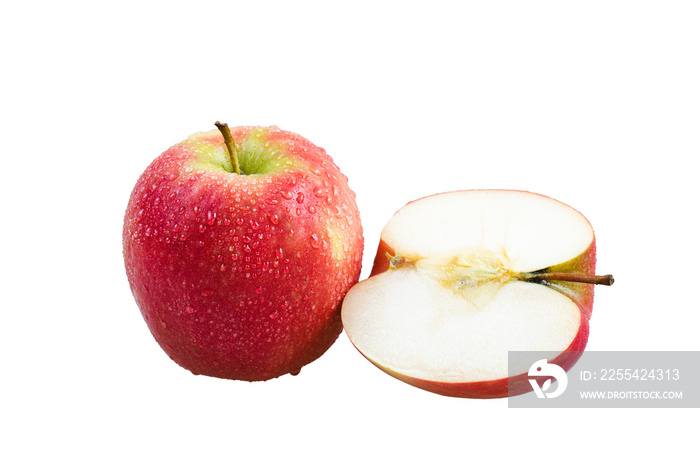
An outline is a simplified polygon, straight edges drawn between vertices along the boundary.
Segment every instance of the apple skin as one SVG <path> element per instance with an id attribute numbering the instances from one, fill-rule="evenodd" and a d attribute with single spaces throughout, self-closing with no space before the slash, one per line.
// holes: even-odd
<path id="1" fill-rule="evenodd" d="M 417 378 L 398 373 L 368 358 L 363 353 L 363 356 L 384 372 L 412 386 L 445 396 L 482 399 L 497 398 L 519 395 L 532 391 L 532 388 L 528 381 L 528 374 L 524 373 L 516 376 L 494 380 L 462 383 L 449 383 Z M 542 286 L 549 286 L 564 294 L 577 304 L 581 312 L 581 324 L 577 333 L 568 348 L 553 360 L 548 362 L 558 365 L 567 372 L 579 359 L 587 344 L 590 330 L 589 320 L 592 314 L 594 288 L 592 284 L 553 281 Z M 594 274 L 596 261 L 596 243 L 594 237 L 587 249 L 580 255 L 564 263 L 551 266 L 541 270 L 543 272 L 556 272 Z M 390 256 L 396 256 L 395 249 L 380 237 L 379 243 L 370 277 L 383 273 L 390 269 Z"/>
<path id="2" fill-rule="evenodd" d="M 267 380 L 289 373 L 296 374 L 305 365 L 320 357 L 341 334 L 340 305 L 345 294 L 359 279 L 363 247 L 362 228 L 354 194 L 345 177 L 324 150 L 296 134 L 273 127 L 238 127 L 230 129 L 239 149 L 240 164 L 246 174 L 234 174 L 220 131 L 199 133 L 174 146 L 155 159 L 137 181 L 126 210 L 123 231 L 123 251 L 127 276 L 134 298 L 154 338 L 171 359 L 193 373 L 222 378 L 252 381 Z"/>

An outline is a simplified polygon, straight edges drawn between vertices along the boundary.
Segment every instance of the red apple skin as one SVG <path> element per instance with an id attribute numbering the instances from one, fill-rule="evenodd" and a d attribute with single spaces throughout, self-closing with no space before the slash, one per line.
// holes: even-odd
<path id="1" fill-rule="evenodd" d="M 299 370 L 322 355 L 341 333 L 340 304 L 347 290 L 359 280 L 363 246 L 362 228 L 354 194 L 348 186 L 347 180 L 325 151 L 298 135 L 275 128 L 239 127 L 230 129 L 243 154 L 249 140 L 272 148 L 283 169 L 269 174 L 237 175 L 222 169 L 203 168 L 196 163 L 207 150 L 226 151 L 220 132 L 200 133 L 172 147 L 155 159 L 140 177 L 128 201 L 123 230 L 123 252 L 129 285 L 146 323 L 159 345 L 174 361 L 195 374 L 250 381 L 266 380 Z"/>
<path id="2" fill-rule="evenodd" d="M 416 387 L 445 396 L 482 399 L 497 398 L 519 395 L 532 391 L 527 373 L 512 377 L 488 381 L 463 383 L 447 383 L 415 378 L 398 373 L 367 358 L 376 366 L 394 377 Z M 567 372 L 579 359 L 586 346 L 590 330 L 589 320 L 592 314 L 594 285 L 584 283 L 552 282 L 547 285 L 566 295 L 576 303 L 581 311 L 581 324 L 577 333 L 567 349 L 549 363 L 560 365 Z M 564 263 L 541 270 L 545 272 L 567 272 L 593 275 L 595 271 L 596 257 L 596 243 L 594 237 L 588 248 L 577 257 Z M 378 247 L 370 277 L 388 271 L 391 267 L 390 257 L 397 255 L 395 249 L 381 238 Z"/>

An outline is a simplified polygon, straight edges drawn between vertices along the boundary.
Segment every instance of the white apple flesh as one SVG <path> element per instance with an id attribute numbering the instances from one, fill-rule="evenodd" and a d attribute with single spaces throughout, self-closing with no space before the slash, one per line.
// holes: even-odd
<path id="1" fill-rule="evenodd" d="M 594 283 L 610 284 L 613 277 L 595 277 L 595 236 L 590 224 L 580 213 L 566 205 L 547 197 L 522 191 L 476 190 L 453 192 L 430 196 L 408 204 L 396 213 L 382 231 L 380 245 L 371 277 L 353 287 L 345 298 L 341 312 L 344 329 L 355 347 L 369 360 L 390 374 L 413 385 L 444 395 L 481 398 L 502 397 L 529 390 L 525 378 L 528 367 L 522 369 L 524 375 L 509 379 L 508 351 L 556 351 L 562 355 L 555 361 L 568 370 L 578 357 L 571 351 L 583 351 L 587 341 Z"/>

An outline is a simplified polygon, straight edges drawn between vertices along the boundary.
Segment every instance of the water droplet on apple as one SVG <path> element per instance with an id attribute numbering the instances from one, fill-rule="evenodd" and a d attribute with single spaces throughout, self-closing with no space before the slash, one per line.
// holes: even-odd
<path id="1" fill-rule="evenodd" d="M 163 320 L 161 320 L 160 323 L 163 329 L 164 327 L 164 329 L 167 328 L 167 323 Z"/>
<path id="2" fill-rule="evenodd" d="M 324 190 L 320 187 L 315 187 L 313 190 L 313 194 L 318 197 L 323 197 L 324 195 Z"/>
<path id="3" fill-rule="evenodd" d="M 209 226 L 214 225 L 216 217 L 216 213 L 212 211 L 207 211 L 206 222 Z"/>
<path id="4" fill-rule="evenodd" d="M 195 313 L 195 308 L 193 306 L 189 305 L 187 305 L 185 309 L 185 311 L 187 314 L 191 314 Z"/>
<path id="5" fill-rule="evenodd" d="M 308 209 L 308 212 L 312 214 L 316 213 L 316 209 L 315 206 L 308 206 L 307 211 Z"/>
<path id="6" fill-rule="evenodd" d="M 312 234 L 310 240 L 310 244 L 312 248 L 317 249 L 320 247 L 320 242 L 317 234 L 313 233 L 315 234 Z"/>
<path id="7" fill-rule="evenodd" d="M 204 233 L 206 230 L 206 226 L 202 224 L 201 225 L 200 223 L 199 228 L 200 233 Z"/>
<path id="8" fill-rule="evenodd" d="M 286 190 L 281 190 L 280 193 L 284 199 L 289 200 L 290 200 L 293 198 L 293 194 L 290 192 Z"/>
<path id="9" fill-rule="evenodd" d="M 301 192 L 300 191 L 297 195 L 296 200 L 300 204 L 304 202 L 304 194 Z"/>

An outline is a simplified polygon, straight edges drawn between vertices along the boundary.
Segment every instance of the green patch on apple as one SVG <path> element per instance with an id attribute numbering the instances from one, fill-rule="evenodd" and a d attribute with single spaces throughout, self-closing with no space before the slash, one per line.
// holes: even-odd
<path id="1" fill-rule="evenodd" d="M 282 141 L 272 143 L 267 140 L 269 128 L 256 127 L 243 139 L 234 141 L 228 125 L 217 122 L 218 129 L 211 132 L 196 134 L 190 137 L 188 141 L 193 152 L 193 160 L 185 167 L 196 170 L 223 170 L 229 173 L 241 175 L 265 175 L 277 173 L 291 168 L 304 170 L 309 168 L 304 164 L 288 156 L 286 144 Z M 224 142 L 223 146 L 217 139 L 223 134 Z"/>

